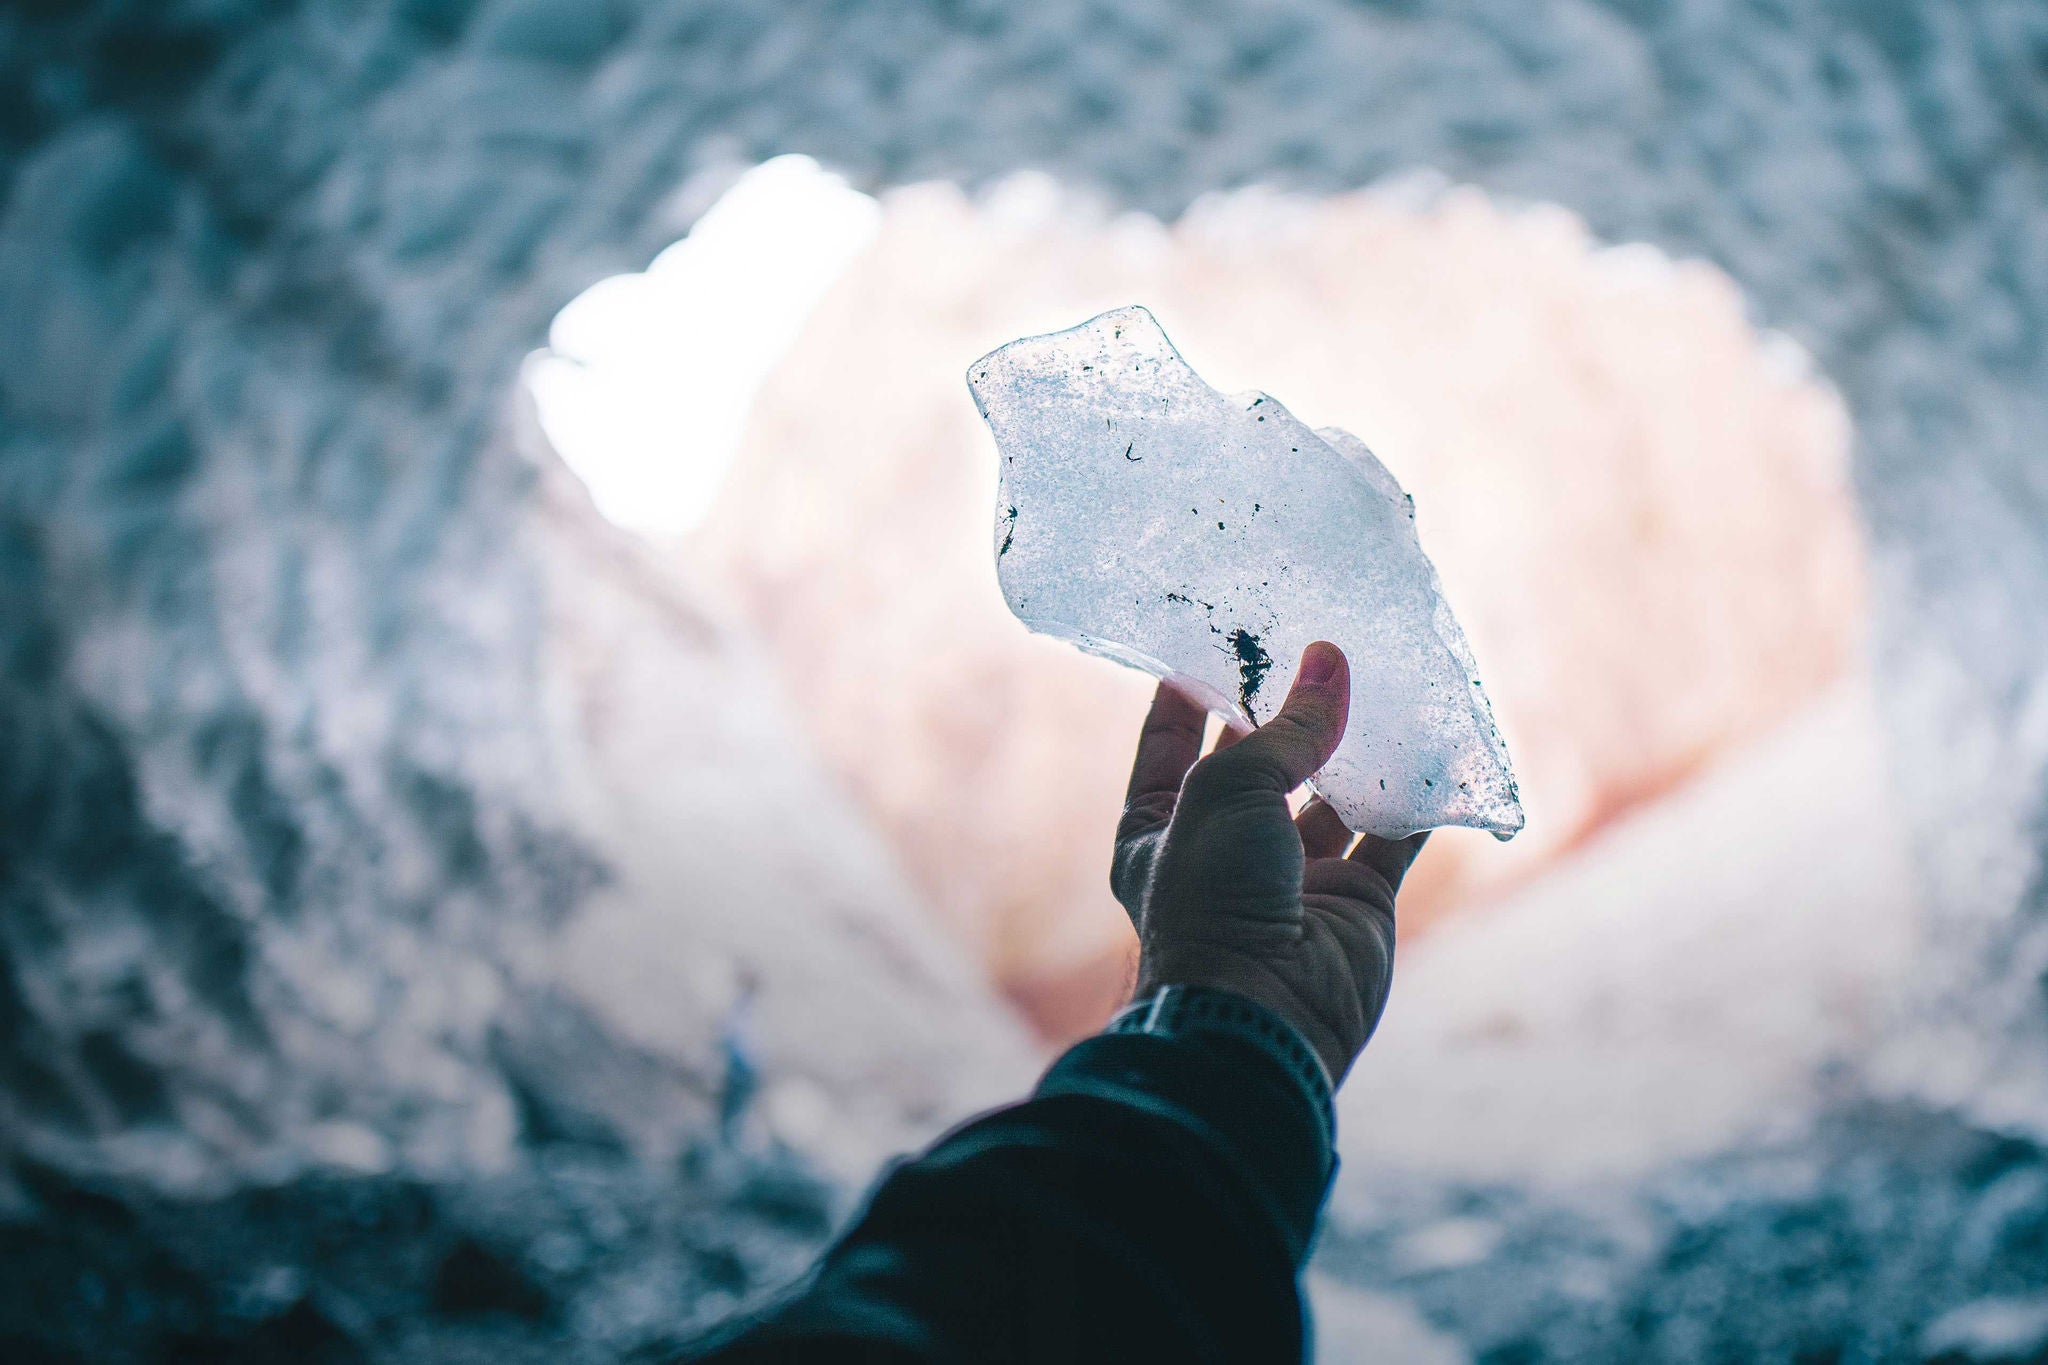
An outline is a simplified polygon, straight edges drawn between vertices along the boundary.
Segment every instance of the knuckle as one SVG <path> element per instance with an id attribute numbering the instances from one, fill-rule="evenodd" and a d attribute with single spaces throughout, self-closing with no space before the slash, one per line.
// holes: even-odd
<path id="1" fill-rule="evenodd" d="M 1176 802 L 1176 795 L 1172 793 L 1153 793 L 1134 798 L 1126 803 L 1121 814 L 1117 834 L 1119 841 L 1137 837 L 1164 826 L 1172 815 Z"/>
<path id="2" fill-rule="evenodd" d="M 1238 785 L 1231 758 L 1238 750 L 1232 749 L 1203 758 L 1191 768 L 1183 784 L 1182 795 L 1182 806 L 1198 809 L 1208 806 Z"/>
<path id="3" fill-rule="evenodd" d="M 1243 791 L 1268 790 L 1284 778 L 1284 771 L 1265 747 L 1252 739 L 1203 759 L 1192 768 L 1184 787 L 1184 799 L 1202 805 L 1218 802 Z"/>
<path id="4" fill-rule="evenodd" d="M 1149 714 L 1141 726 L 1140 735 L 1141 739 L 1150 739 L 1168 736 L 1179 736 L 1188 733 L 1191 728 L 1187 721 L 1177 716 L 1162 715 L 1156 711 Z"/>
<path id="5" fill-rule="evenodd" d="M 1153 791 L 1134 796 L 1126 803 L 1124 810 L 1126 815 L 1140 815 L 1161 820 L 1171 813 L 1178 794 L 1172 791 Z"/>

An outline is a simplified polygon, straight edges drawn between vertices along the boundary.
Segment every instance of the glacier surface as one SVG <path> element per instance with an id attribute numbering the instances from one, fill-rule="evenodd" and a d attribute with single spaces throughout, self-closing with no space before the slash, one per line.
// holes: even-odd
<path id="1" fill-rule="evenodd" d="M 1444 825 L 1471 826 L 1510 838 L 1524 823 L 1511 766 L 1465 639 L 1416 536 L 1412 501 L 1361 440 L 1337 429 L 1312 430 L 1266 394 L 1220 395 L 1182 359 L 1148 310 L 1136 306 L 1112 310 L 1066 331 L 1014 341 L 974 363 L 967 382 L 998 444 L 1000 471 L 996 534 L 998 574 L 1007 603 L 1025 625 L 1174 682 L 1231 722 L 1256 726 L 1279 709 L 1304 646 L 1324 638 L 1342 646 L 1351 662 L 1351 722 L 1338 749 L 1311 783 L 1352 829 L 1392 838 Z"/>

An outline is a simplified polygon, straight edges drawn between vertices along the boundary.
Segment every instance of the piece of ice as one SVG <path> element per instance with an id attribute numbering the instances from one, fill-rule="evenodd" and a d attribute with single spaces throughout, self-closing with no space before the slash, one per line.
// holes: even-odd
<path id="1" fill-rule="evenodd" d="M 998 575 L 1010 608 L 1029 628 L 1172 681 L 1228 719 L 1253 725 L 1271 717 L 1289 690 L 1302 648 L 1317 638 L 1338 643 L 1350 661 L 1353 693 L 1347 734 L 1312 784 L 1352 829 L 1392 838 L 1442 825 L 1470 825 L 1508 838 L 1524 824 L 1512 769 L 1464 638 L 1416 535 L 1412 501 L 1360 440 L 1340 430 L 1312 431 L 1266 394 L 1223 395 L 1208 387 L 1180 357 L 1147 309 L 1128 306 L 1065 331 L 1013 341 L 973 364 L 968 383 L 998 445 L 1001 477 L 995 534 Z"/>

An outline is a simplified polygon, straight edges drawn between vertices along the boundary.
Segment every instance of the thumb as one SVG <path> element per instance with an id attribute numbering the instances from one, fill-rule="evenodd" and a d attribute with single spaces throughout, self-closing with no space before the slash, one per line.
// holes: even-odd
<path id="1" fill-rule="evenodd" d="M 1271 790 L 1284 795 L 1302 784 L 1328 760 L 1344 735 L 1350 695 L 1349 665 L 1341 649 L 1327 641 L 1316 641 L 1305 649 L 1293 684 L 1280 711 L 1246 738 L 1212 758 L 1211 763 L 1227 770 L 1227 785 Z"/>

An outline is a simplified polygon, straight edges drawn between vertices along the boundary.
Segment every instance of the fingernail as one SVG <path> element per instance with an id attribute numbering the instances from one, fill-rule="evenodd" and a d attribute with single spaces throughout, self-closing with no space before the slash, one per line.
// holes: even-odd
<path id="1" fill-rule="evenodd" d="M 1328 682 L 1335 676 L 1342 656 L 1336 647 L 1324 642 L 1315 642 L 1304 652 L 1298 677 L 1298 684 L 1312 687 L 1320 686 Z"/>

